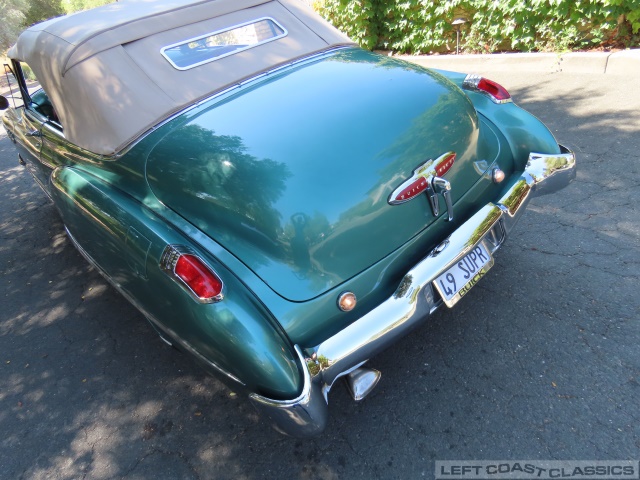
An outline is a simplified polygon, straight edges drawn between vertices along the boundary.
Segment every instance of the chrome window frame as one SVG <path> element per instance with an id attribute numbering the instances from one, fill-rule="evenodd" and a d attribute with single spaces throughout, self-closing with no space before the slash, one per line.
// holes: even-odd
<path id="1" fill-rule="evenodd" d="M 37 117 L 33 120 L 41 122 L 43 127 L 47 127 L 51 131 L 57 134 L 63 138 L 65 138 L 63 132 L 63 126 L 58 122 L 46 116 L 34 108 L 33 105 L 38 105 L 32 99 L 32 95 L 42 90 L 50 102 L 49 96 L 40 84 L 31 93 L 27 87 L 28 103 L 24 103 L 25 113 Z"/>
<path id="2" fill-rule="evenodd" d="M 288 30 L 284 27 L 272 17 L 262 17 L 239 24 L 185 40 L 163 47 L 160 51 L 161 55 L 176 69 L 182 71 L 188 70 L 204 64 L 210 63 L 218 60 L 247 50 L 288 36 Z M 210 59 L 195 63 L 185 67 L 178 67 L 165 52 L 167 50 L 209 37 L 223 33 L 262 21 L 267 20 L 271 21 L 279 28 L 283 31 L 283 33 L 263 41 L 229 52 L 220 55 Z"/>

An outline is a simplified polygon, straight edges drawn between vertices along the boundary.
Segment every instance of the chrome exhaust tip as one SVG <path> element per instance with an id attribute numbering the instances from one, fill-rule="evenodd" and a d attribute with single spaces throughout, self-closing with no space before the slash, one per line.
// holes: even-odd
<path id="1" fill-rule="evenodd" d="M 347 388 L 354 401 L 361 401 L 375 388 L 381 376 L 381 372 L 377 370 L 364 367 L 360 367 L 347 374 L 344 376 Z"/>

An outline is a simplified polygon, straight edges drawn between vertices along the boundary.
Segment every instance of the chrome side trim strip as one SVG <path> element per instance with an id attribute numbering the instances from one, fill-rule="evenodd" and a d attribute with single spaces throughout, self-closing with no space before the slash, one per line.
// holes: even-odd
<path id="1" fill-rule="evenodd" d="M 147 313 L 133 302 L 132 303 L 145 316 L 155 329 L 169 337 L 167 340 L 162 334 L 158 334 L 161 340 L 171 346 L 176 345 L 192 355 L 200 362 L 206 366 L 217 372 L 221 375 L 231 380 L 244 387 L 247 385 L 239 379 L 239 378 L 228 372 L 218 365 L 205 357 L 201 354 L 189 343 L 181 339 L 174 331 L 163 326 L 152 316 Z M 131 301 L 129 295 L 123 294 L 127 299 Z"/>
<path id="2" fill-rule="evenodd" d="M 315 347 L 305 351 L 306 355 L 296 345 L 296 350 L 303 364 L 304 376 L 304 389 L 298 398 L 286 401 L 271 400 L 254 394 L 250 398 L 259 410 L 273 421 L 277 430 L 295 436 L 307 436 L 319 433 L 326 423 L 328 401 L 327 394 L 337 378 L 349 373 L 427 320 L 430 314 L 443 303 L 434 293 L 433 280 L 480 243 L 492 254 L 502 245 L 511 230 L 524 211 L 531 197 L 548 193 L 567 186 L 575 177 L 575 155 L 562 145 L 560 154 L 547 155 L 532 153 L 525 170 L 500 199 L 483 207 L 406 274 L 393 295 L 377 307 L 344 329 Z"/>
<path id="3" fill-rule="evenodd" d="M 182 339 L 174 332 L 166 327 L 161 323 L 132 297 L 110 276 L 103 270 L 81 246 L 65 225 L 64 229 L 71 242 L 78 251 L 91 266 L 114 288 L 132 304 L 152 325 L 158 332 L 161 339 L 170 345 L 174 344 L 178 345 L 191 354 L 199 361 L 213 370 L 242 386 L 247 386 L 241 380 L 202 355 L 190 344 Z M 163 332 L 170 337 L 170 341 L 162 336 L 159 332 Z"/>

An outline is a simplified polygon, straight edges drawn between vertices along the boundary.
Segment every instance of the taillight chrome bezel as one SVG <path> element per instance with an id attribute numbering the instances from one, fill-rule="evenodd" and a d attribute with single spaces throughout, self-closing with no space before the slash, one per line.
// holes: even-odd
<path id="1" fill-rule="evenodd" d="M 225 285 L 222 279 L 214 269 L 199 255 L 190 248 L 183 245 L 167 245 L 162 253 L 159 264 L 160 269 L 170 277 L 187 292 L 188 292 L 193 299 L 199 303 L 206 304 L 218 303 L 224 299 L 224 295 Z M 176 273 L 176 266 L 180 258 L 185 255 L 189 255 L 194 257 L 219 280 L 221 286 L 219 295 L 204 298 L 199 296 L 191 287 L 191 286 Z"/>
<path id="2" fill-rule="evenodd" d="M 465 78 L 462 84 L 462 88 L 471 91 L 481 94 L 491 99 L 495 104 L 501 104 L 512 103 L 513 101 L 508 91 L 501 85 L 493 81 L 476 74 L 468 74 Z M 479 87 L 481 81 L 484 81 L 502 90 L 509 97 L 502 99 L 496 97 L 489 92 Z"/>

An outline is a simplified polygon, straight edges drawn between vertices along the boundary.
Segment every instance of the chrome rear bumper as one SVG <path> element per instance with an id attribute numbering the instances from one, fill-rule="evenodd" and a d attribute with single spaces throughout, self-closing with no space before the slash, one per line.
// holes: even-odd
<path id="1" fill-rule="evenodd" d="M 328 393 L 336 379 L 358 368 L 370 358 L 395 342 L 427 319 L 442 303 L 434 292 L 432 283 L 438 275 L 455 263 L 480 243 L 492 254 L 500 247 L 524 211 L 531 197 L 552 193 L 567 186 L 576 176 L 575 154 L 561 145 L 561 153 L 553 155 L 532 153 L 523 174 L 497 202 L 487 204 L 455 231 L 426 257 L 406 274 L 394 294 L 380 305 L 344 329 L 307 352 L 296 347 L 304 373 L 304 386 L 301 395 L 293 400 L 279 401 L 252 394 L 249 398 L 260 412 L 270 418 L 277 430 L 293 436 L 309 436 L 320 433 L 325 427 L 328 417 Z"/>

